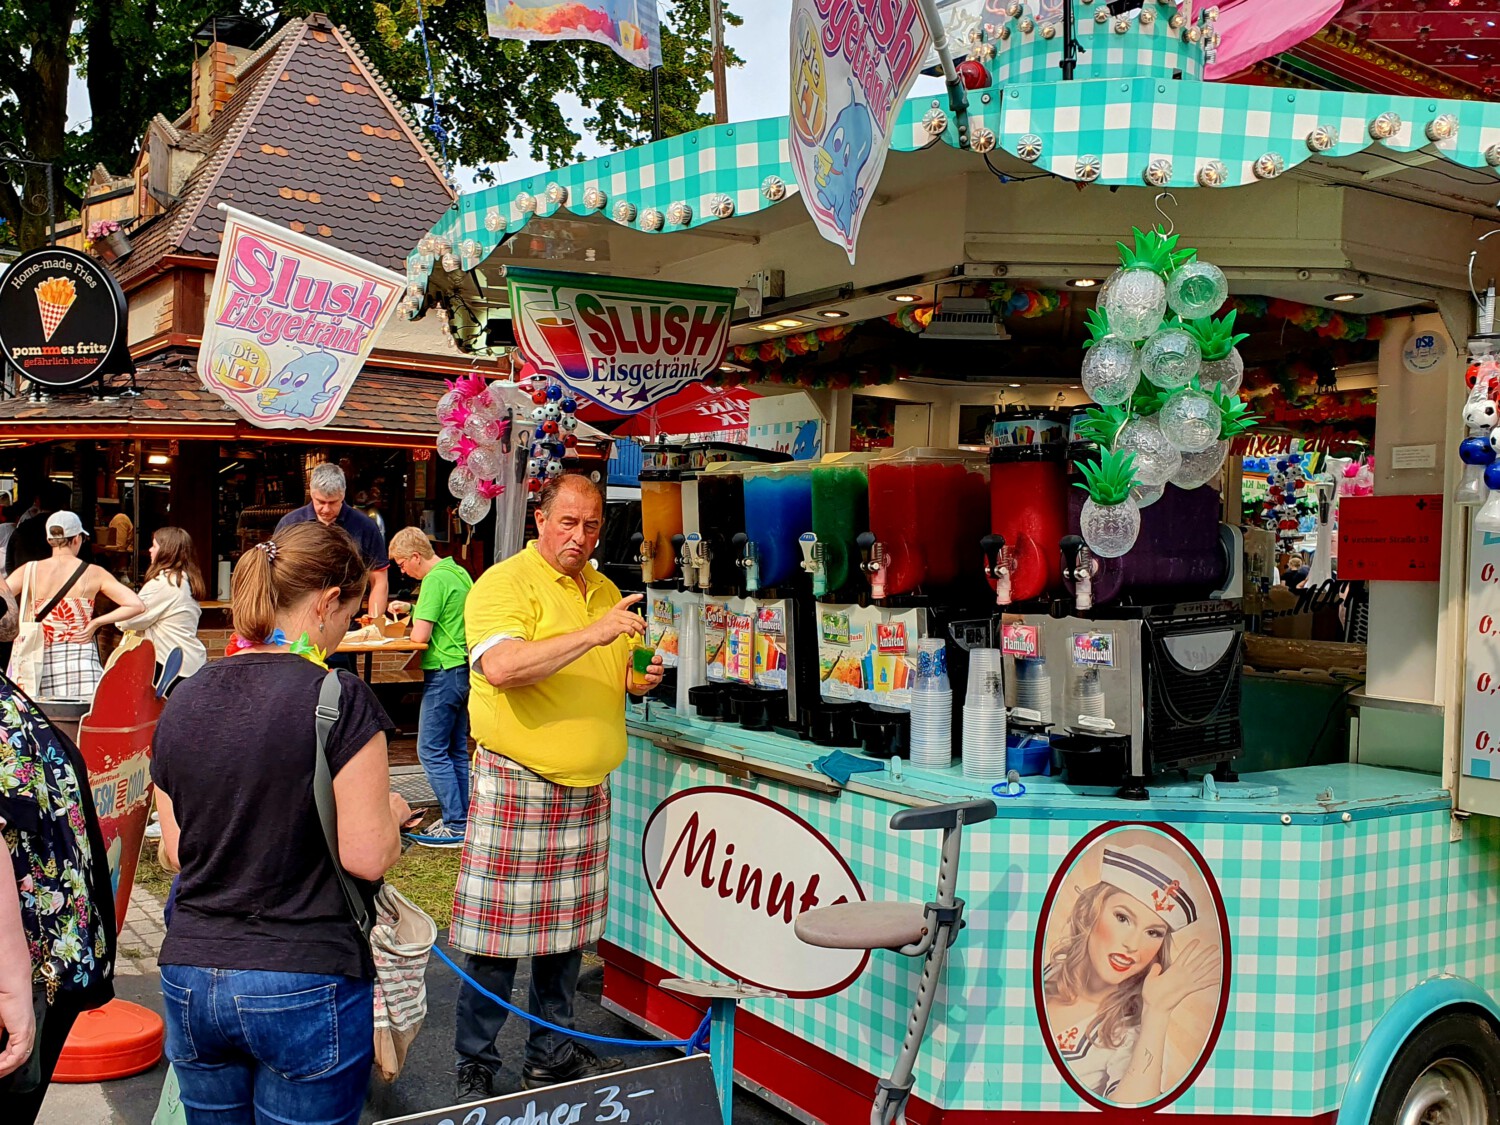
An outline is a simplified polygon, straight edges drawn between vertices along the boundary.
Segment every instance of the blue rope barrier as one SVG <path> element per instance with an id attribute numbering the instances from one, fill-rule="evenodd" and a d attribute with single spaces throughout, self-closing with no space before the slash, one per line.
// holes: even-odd
<path id="1" fill-rule="evenodd" d="M 494 994 L 479 984 L 454 962 L 440 946 L 434 945 L 431 950 L 467 985 L 514 1015 L 559 1034 L 596 1043 L 636 1049 L 659 1048 L 681 1048 L 692 1054 L 706 1050 L 711 1018 L 710 1014 L 705 1014 L 693 1036 L 684 1040 L 635 1040 L 596 1035 L 557 1025 L 523 1010 Z"/>

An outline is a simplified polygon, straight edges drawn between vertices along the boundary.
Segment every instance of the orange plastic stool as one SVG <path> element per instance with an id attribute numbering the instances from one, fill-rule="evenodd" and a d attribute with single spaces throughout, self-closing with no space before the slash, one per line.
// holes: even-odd
<path id="1" fill-rule="evenodd" d="M 116 999 L 99 1008 L 82 1013 L 72 1028 L 60 1057 L 53 1079 L 57 1083 L 90 1083 L 126 1077 L 152 1069 L 162 1056 L 165 1030 L 162 1018 L 151 1010 L 136 1004 Z"/>

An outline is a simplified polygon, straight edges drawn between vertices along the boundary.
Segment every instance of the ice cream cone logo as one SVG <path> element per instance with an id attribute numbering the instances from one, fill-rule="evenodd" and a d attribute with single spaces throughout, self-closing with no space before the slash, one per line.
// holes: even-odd
<path id="1" fill-rule="evenodd" d="M 76 287 L 71 279 L 60 277 L 52 277 L 41 282 L 35 289 L 41 318 L 45 341 L 49 341 L 76 299 Z"/>

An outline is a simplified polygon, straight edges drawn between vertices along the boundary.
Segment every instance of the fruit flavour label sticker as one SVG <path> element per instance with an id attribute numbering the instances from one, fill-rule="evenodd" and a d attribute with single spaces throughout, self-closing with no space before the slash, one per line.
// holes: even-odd
<path id="1" fill-rule="evenodd" d="M 1003 655 L 1027 659 L 1040 657 L 1040 630 L 1038 626 L 1015 623 L 1007 623 L 1002 626 L 1002 640 L 1001 644 Z"/>
<path id="2" fill-rule="evenodd" d="M 1073 633 L 1073 665 L 1080 667 L 1104 667 L 1111 668 L 1115 667 L 1113 640 L 1113 634 L 1106 632 Z"/>
<path id="3" fill-rule="evenodd" d="M 756 686 L 772 690 L 786 688 L 789 662 L 785 610 L 780 608 L 760 608 L 757 613 L 755 621 L 754 654 L 754 668 L 753 675 Z"/>
<path id="4" fill-rule="evenodd" d="M 726 618 L 723 650 L 724 678 L 730 681 L 748 684 L 754 681 L 754 620 L 751 615 L 730 613 Z"/>
<path id="5" fill-rule="evenodd" d="M 908 649 L 908 643 L 906 627 L 903 621 L 877 623 L 876 629 L 876 646 L 879 653 L 886 654 L 905 654 Z"/>
<path id="6" fill-rule="evenodd" d="M 725 681 L 726 633 L 728 610 L 724 604 L 706 604 L 703 608 L 706 673 L 708 680 L 718 682 Z"/>
<path id="7" fill-rule="evenodd" d="M 648 624 L 648 643 L 661 658 L 665 668 L 677 668 L 679 657 L 679 611 L 677 605 L 669 598 L 659 597 L 653 599 Z"/>

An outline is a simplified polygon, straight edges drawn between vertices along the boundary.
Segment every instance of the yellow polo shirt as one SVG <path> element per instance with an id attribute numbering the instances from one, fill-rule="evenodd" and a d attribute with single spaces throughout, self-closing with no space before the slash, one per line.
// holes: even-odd
<path id="1" fill-rule="evenodd" d="M 491 685 L 478 668 L 479 657 L 501 639 L 540 641 L 580 630 L 612 609 L 623 597 L 616 585 L 591 565 L 584 569 L 585 595 L 575 579 L 554 569 L 530 544 L 521 552 L 490 568 L 474 585 L 465 605 L 465 629 L 470 658 L 471 691 L 469 705 L 471 732 L 479 744 L 562 786 L 585 787 L 600 784 L 626 757 L 625 683 L 630 651 L 629 641 L 622 636 L 607 646 L 593 648 L 540 683 L 503 692 Z"/>

